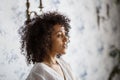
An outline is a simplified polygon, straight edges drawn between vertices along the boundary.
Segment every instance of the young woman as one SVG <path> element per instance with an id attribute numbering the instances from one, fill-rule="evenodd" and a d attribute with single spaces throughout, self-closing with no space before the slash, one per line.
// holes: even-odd
<path id="1" fill-rule="evenodd" d="M 44 13 L 32 19 L 31 20 L 26 26 L 21 29 L 21 40 L 22 46 L 21 48 L 22 52 L 26 57 L 28 64 L 29 64 L 33 63 L 34 65 L 26 80 L 74 80 L 70 67 L 61 57 L 64 54 L 67 47 L 67 43 L 69 42 L 69 35 L 68 35 L 70 27 L 69 23 L 70 21 L 67 17 L 57 12 L 46 12 L 48 13 Z"/>

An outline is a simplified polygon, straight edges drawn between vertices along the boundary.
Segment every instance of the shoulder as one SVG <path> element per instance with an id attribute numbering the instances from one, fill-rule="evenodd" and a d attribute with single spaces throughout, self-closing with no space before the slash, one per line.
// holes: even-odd
<path id="1" fill-rule="evenodd" d="M 44 68 L 43 64 L 41 63 L 36 63 L 31 70 L 31 72 L 34 72 L 39 73 L 43 72 Z"/>
<path id="2" fill-rule="evenodd" d="M 44 73 L 44 68 L 42 64 L 40 63 L 36 63 L 32 68 L 26 80 L 38 80 L 38 78 L 42 80 L 44 80 L 44 76 L 43 71 Z"/>

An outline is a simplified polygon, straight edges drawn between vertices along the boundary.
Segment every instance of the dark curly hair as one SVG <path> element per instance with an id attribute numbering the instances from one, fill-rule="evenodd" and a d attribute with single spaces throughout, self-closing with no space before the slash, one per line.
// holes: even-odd
<path id="1" fill-rule="evenodd" d="M 44 58 L 50 59 L 49 54 L 46 52 L 49 50 L 51 50 L 51 44 L 52 46 L 51 39 L 51 34 L 53 31 L 53 26 L 57 24 L 63 25 L 63 27 L 64 27 L 66 31 L 66 35 L 67 35 L 69 39 L 69 37 L 68 33 L 70 28 L 69 21 L 70 23 L 70 19 L 62 14 L 61 14 L 57 12 L 48 12 L 44 13 L 30 20 L 30 22 L 24 26 L 19 29 L 19 33 L 21 36 L 21 50 L 22 54 L 24 54 L 27 60 L 28 65 L 29 64 L 33 63 L 33 64 L 37 62 L 41 62 L 45 59 Z"/>

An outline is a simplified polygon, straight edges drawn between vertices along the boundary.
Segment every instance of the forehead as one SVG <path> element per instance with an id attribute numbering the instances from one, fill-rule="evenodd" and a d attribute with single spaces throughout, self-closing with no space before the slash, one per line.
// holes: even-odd
<path id="1" fill-rule="evenodd" d="M 65 32 L 65 30 L 64 26 L 57 24 L 53 26 L 54 32 L 56 32 L 60 31 Z"/>

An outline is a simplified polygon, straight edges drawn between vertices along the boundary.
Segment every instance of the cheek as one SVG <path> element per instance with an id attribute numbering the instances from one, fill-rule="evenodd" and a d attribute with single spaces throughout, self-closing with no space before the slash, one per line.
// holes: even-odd
<path id="1" fill-rule="evenodd" d="M 62 43 L 58 41 L 54 41 L 52 45 L 52 48 L 56 51 L 57 51 L 61 50 L 62 46 Z"/>
<path id="2" fill-rule="evenodd" d="M 56 42 L 55 44 L 55 41 L 52 45 L 52 51 L 60 54 L 64 54 L 66 50 L 65 51 L 65 47 L 64 49 L 61 42 Z"/>
<path id="3" fill-rule="evenodd" d="M 54 42 L 54 47 L 60 49 L 58 48 L 62 47 L 62 43 L 60 42 L 56 42 L 55 44 Z"/>

